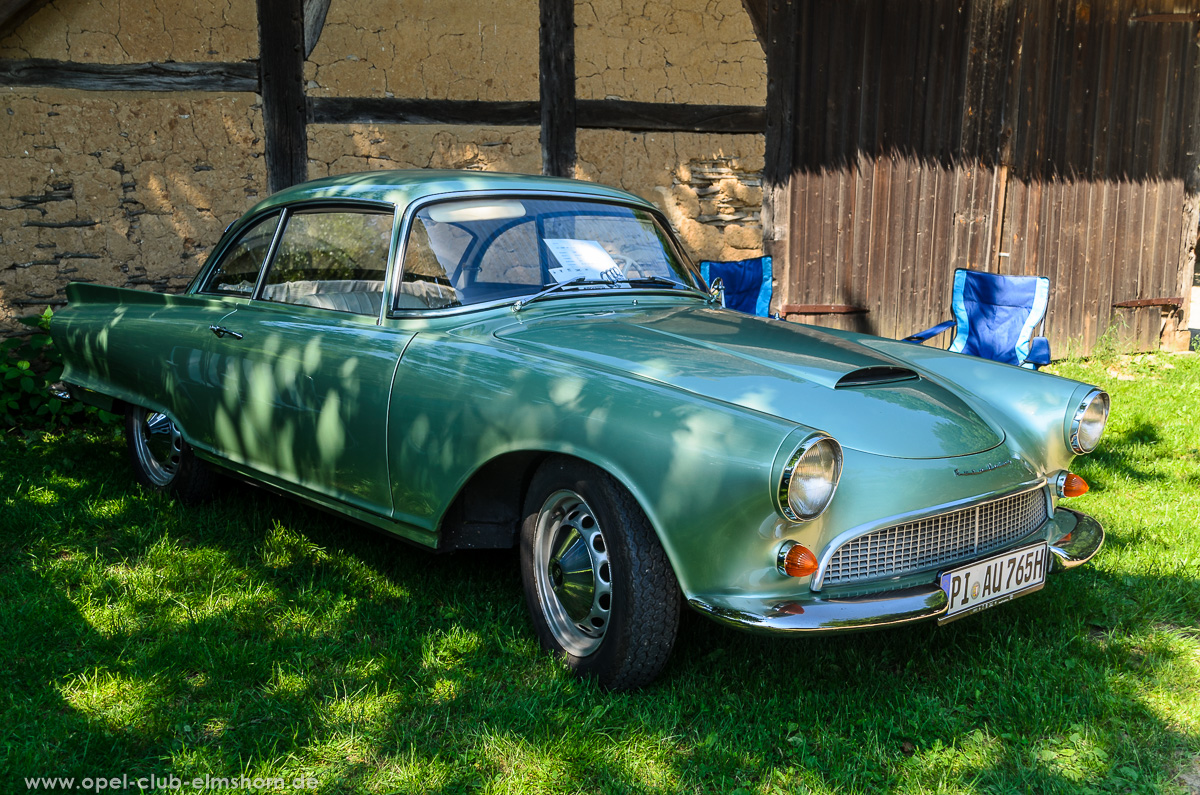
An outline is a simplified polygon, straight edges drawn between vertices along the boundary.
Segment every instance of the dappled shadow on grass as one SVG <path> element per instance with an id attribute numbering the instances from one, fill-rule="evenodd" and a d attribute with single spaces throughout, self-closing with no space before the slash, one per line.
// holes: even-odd
<path id="1" fill-rule="evenodd" d="M 327 792 L 471 792 L 487 787 L 599 792 L 795 792 L 805 787 L 849 791 L 957 787 L 997 791 L 1077 792 L 1081 780 L 1114 792 L 1153 788 L 1161 751 L 1192 742 L 1142 695 L 1169 667 L 1187 665 L 1170 633 L 1200 611 L 1193 578 L 1167 573 L 1118 574 L 1096 565 L 1054 576 L 1043 591 L 943 628 L 927 624 L 876 633 L 795 639 L 744 635 L 688 613 L 671 663 L 659 683 L 640 693 L 607 695 L 538 652 L 526 616 L 514 552 L 481 552 L 436 556 L 252 488 L 237 486 L 213 504 L 188 509 L 129 485 L 118 441 L 65 439 L 11 452 L 0 468 L 0 485 L 9 496 L 0 523 L 4 548 L 13 553 L 0 570 L 0 620 L 14 642 L 0 652 L 6 691 L 27 698 L 3 709 L 13 775 L 173 771 L 184 774 L 317 775 Z M 55 470 L 74 451 L 84 451 L 72 472 Z"/>

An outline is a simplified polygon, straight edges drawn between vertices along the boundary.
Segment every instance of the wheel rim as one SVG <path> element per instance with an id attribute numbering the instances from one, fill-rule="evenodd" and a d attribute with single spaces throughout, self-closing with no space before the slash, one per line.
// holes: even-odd
<path id="1" fill-rule="evenodd" d="M 578 657 L 588 656 L 598 648 L 608 628 L 612 603 L 612 579 L 606 539 L 592 511 L 578 494 L 567 489 L 550 494 L 538 515 L 534 551 L 537 592 L 542 614 L 559 645 L 567 652 Z"/>
<path id="2" fill-rule="evenodd" d="M 135 412 L 137 432 L 134 439 L 137 458 L 148 478 L 157 486 L 165 486 L 173 480 L 179 468 L 183 446 L 182 436 L 171 419 L 162 413 L 152 412 L 139 408 Z"/>

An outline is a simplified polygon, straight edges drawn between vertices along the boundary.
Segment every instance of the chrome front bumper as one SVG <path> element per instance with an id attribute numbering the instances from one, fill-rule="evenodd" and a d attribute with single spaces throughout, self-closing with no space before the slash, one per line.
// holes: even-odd
<path id="1" fill-rule="evenodd" d="M 791 599 L 745 597 L 695 598 L 688 601 L 692 607 L 725 624 L 756 632 L 769 633 L 815 633 L 874 629 L 937 618 L 949 608 L 947 596 L 936 583 L 927 585 L 846 598 L 831 597 L 815 593 Z M 1104 533 L 1102 526 L 1091 517 L 1060 507 L 1038 533 L 1049 539 L 1067 538 L 1066 543 L 1050 545 L 1055 572 L 1087 563 L 1103 545 Z"/>

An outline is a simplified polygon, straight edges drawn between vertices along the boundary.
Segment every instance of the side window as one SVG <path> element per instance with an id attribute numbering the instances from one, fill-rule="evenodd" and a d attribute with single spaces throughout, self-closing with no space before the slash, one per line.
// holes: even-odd
<path id="1" fill-rule="evenodd" d="M 316 307 L 361 315 L 377 316 L 382 306 L 383 289 L 391 238 L 393 216 L 386 213 L 345 210 L 323 210 L 293 213 L 287 220 L 280 243 L 267 275 L 262 297 L 266 301 Z"/>
<path id="2" fill-rule="evenodd" d="M 395 308 L 400 310 L 442 308 L 460 304 L 459 294 L 450 281 L 458 271 L 464 251 L 468 248 L 472 239 L 470 234 L 452 224 L 439 222 L 417 216 L 413 221 L 406 247 L 401 282 Z"/>
<path id="3" fill-rule="evenodd" d="M 259 273 L 277 228 L 279 217 L 277 212 L 260 220 L 247 229 L 233 246 L 227 250 L 217 265 L 210 273 L 201 291 L 248 296 L 253 293 Z"/>

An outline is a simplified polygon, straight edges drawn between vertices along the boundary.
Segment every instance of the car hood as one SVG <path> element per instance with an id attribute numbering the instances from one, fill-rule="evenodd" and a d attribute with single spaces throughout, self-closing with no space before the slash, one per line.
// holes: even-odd
<path id="1" fill-rule="evenodd" d="M 993 448 L 1004 440 L 1003 431 L 973 410 L 946 385 L 910 368 L 904 361 L 878 353 L 854 340 L 813 327 L 746 316 L 716 309 L 648 309 L 632 312 L 600 312 L 589 315 L 522 317 L 518 323 L 495 332 L 497 337 L 519 346 L 537 348 L 560 359 L 611 368 L 830 433 L 845 447 L 878 455 L 908 458 L 934 458 L 970 455 Z"/>

